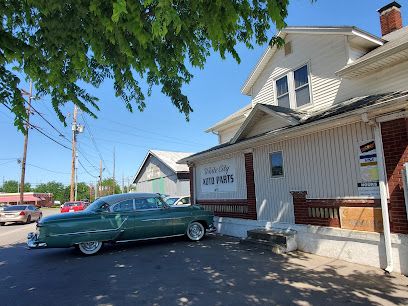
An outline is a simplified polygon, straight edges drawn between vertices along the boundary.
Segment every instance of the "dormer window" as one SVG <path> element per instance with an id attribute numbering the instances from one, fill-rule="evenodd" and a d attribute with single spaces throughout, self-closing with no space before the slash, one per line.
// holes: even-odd
<path id="1" fill-rule="evenodd" d="M 280 78 L 275 81 L 276 95 L 277 105 L 280 106 L 295 109 L 310 103 L 311 101 L 309 83 L 309 70 L 307 64 L 297 69 L 292 71 L 291 71 L 284 76 Z"/>

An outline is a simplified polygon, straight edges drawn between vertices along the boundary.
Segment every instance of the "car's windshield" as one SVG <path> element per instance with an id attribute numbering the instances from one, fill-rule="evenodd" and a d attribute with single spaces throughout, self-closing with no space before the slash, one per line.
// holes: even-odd
<path id="1" fill-rule="evenodd" d="M 12 206 L 6 207 L 5 206 L 4 211 L 10 211 L 21 210 L 25 210 L 27 206 L 19 205 L 14 205 L 16 206 Z"/>
<path id="2" fill-rule="evenodd" d="M 101 208 L 108 207 L 109 205 L 109 204 L 105 202 L 105 201 L 101 199 L 97 199 L 88 206 L 85 210 L 88 211 L 95 211 Z"/>
<path id="3" fill-rule="evenodd" d="M 169 205 L 172 205 L 180 198 L 174 197 L 170 198 L 167 198 L 165 201 L 165 203 Z"/>

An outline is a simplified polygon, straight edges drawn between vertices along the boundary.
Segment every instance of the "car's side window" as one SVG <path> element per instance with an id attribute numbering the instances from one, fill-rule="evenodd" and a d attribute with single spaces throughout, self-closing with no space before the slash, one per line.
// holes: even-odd
<path id="1" fill-rule="evenodd" d="M 186 198 L 182 198 L 181 201 L 182 204 L 190 204 L 190 198 L 188 197 L 184 197 Z"/>
<path id="2" fill-rule="evenodd" d="M 135 199 L 135 209 L 138 210 L 154 209 L 158 207 L 157 203 L 156 198 L 138 198 L 140 199 Z"/>
<path id="3" fill-rule="evenodd" d="M 134 209 L 133 199 L 128 200 L 122 201 L 114 205 L 113 204 L 112 211 L 115 212 L 126 212 L 133 211 Z"/>

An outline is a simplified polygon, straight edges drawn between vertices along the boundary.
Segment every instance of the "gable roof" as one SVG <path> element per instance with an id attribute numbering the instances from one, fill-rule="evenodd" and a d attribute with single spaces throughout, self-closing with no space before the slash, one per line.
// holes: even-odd
<path id="1" fill-rule="evenodd" d="M 157 150 L 149 150 L 139 168 L 134 177 L 133 181 L 134 183 L 137 179 L 147 161 L 150 156 L 154 156 L 163 163 L 175 173 L 184 172 L 189 172 L 188 166 L 184 164 L 180 164 L 176 163 L 181 159 L 186 158 L 194 153 L 184 152 L 163 151 Z"/>
<path id="2" fill-rule="evenodd" d="M 359 76 L 362 74 L 366 74 L 372 71 L 393 65 L 405 60 L 408 60 L 408 26 L 394 32 L 398 33 L 390 33 L 388 37 L 392 40 L 364 55 L 348 65 L 336 72 L 336 75 L 350 78 Z"/>
<path id="3" fill-rule="evenodd" d="M 230 125 L 234 124 L 234 123 L 244 119 L 246 114 L 250 111 L 252 107 L 252 103 L 250 103 L 245 106 L 227 117 L 216 123 L 204 131 L 207 132 L 214 132 L 219 130 L 223 128 L 223 129 Z"/>
<path id="4" fill-rule="evenodd" d="M 259 120 L 259 114 L 265 114 L 271 117 L 276 120 L 280 128 L 296 125 L 300 122 L 299 121 L 305 114 L 296 111 L 292 109 L 278 106 L 258 103 L 252 110 L 244 122 L 230 141 L 231 144 L 236 142 L 252 128 Z"/>
<path id="5" fill-rule="evenodd" d="M 225 143 L 194 154 L 180 160 L 179 163 L 188 163 L 208 155 L 216 151 L 220 154 L 229 148 L 241 147 L 245 148 L 250 147 L 253 142 L 259 141 L 265 139 L 269 139 L 285 135 L 320 124 L 324 122 L 330 122 L 336 119 L 345 118 L 354 115 L 360 115 L 365 112 L 373 110 L 384 109 L 386 106 L 391 105 L 395 108 L 407 109 L 408 105 L 408 90 L 404 91 L 400 91 L 353 98 L 334 105 L 323 110 L 305 116 L 299 120 L 299 124 L 265 132 L 248 138 L 239 140 L 234 143 Z"/>
<path id="6" fill-rule="evenodd" d="M 284 39 L 289 34 L 293 33 L 310 35 L 311 34 L 342 34 L 357 37 L 362 43 L 363 41 L 373 48 L 383 45 L 385 41 L 382 39 L 365 31 L 353 26 L 290 26 L 285 28 L 276 35 Z M 241 94 L 250 95 L 250 90 L 266 66 L 269 61 L 279 48 L 275 45 L 273 46 L 268 46 L 255 67 L 245 82 L 241 89 Z"/>

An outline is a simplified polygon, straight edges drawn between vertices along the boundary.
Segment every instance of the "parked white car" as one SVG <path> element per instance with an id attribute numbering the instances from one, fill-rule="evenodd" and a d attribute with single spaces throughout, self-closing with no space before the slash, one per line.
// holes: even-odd
<path id="1" fill-rule="evenodd" d="M 175 207 L 184 207 L 189 206 L 191 205 L 190 200 L 190 196 L 177 196 L 171 197 L 172 196 L 165 198 L 165 202 L 170 206 Z"/>

